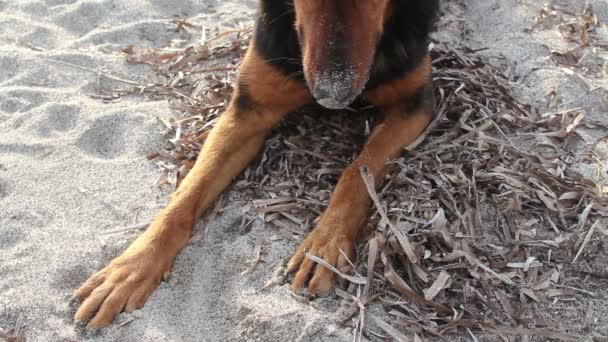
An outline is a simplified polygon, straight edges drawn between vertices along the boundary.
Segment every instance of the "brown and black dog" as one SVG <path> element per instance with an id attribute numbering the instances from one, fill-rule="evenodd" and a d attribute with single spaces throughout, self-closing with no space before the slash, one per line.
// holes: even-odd
<path id="1" fill-rule="evenodd" d="M 199 217 L 243 169 L 257 156 L 267 136 L 286 114 L 315 101 L 326 108 L 335 109 L 345 108 L 356 100 L 375 106 L 382 114 L 357 159 L 343 172 L 328 207 L 315 228 L 297 250 L 287 266 L 295 276 L 292 287 L 296 291 L 306 290 L 312 295 L 330 292 L 335 274 L 305 257 L 306 251 L 321 258 L 340 269 L 348 268 L 348 258 L 354 258 L 354 248 L 359 228 L 366 219 L 371 201 L 359 171 L 362 166 L 367 166 L 378 186 L 388 169 L 386 161 L 399 155 L 403 148 L 417 139 L 433 119 L 433 103 L 431 65 L 428 49 L 429 34 L 438 9 L 438 0 L 262 0 L 255 33 L 241 67 L 235 92 L 230 105 L 210 134 L 194 167 L 181 184 L 167 207 L 160 213 L 146 231 L 133 242 L 124 253 L 92 276 L 75 293 L 82 302 L 75 316 L 76 322 L 87 322 L 92 329 L 109 325 L 119 313 L 141 308 L 159 283 L 168 276 L 175 258 L 190 239 L 192 229 Z"/>

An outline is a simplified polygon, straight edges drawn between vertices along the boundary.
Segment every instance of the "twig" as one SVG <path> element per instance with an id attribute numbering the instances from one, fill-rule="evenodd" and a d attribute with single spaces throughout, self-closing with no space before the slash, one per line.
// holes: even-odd
<path id="1" fill-rule="evenodd" d="M 141 230 L 146 228 L 152 223 L 148 222 L 146 223 L 142 223 L 131 226 L 120 228 L 114 230 L 106 231 L 99 234 L 103 235 L 108 235 L 116 233 L 127 232 L 125 231 Z"/>
<path id="2" fill-rule="evenodd" d="M 318 257 L 307 252 L 305 256 L 311 260 L 333 272 L 339 276 L 353 283 L 361 285 L 366 285 L 366 279 L 361 277 L 357 277 L 348 275 L 342 272 L 321 258 Z"/>
<path id="3" fill-rule="evenodd" d="M 599 223 L 599 219 L 597 222 L 596 220 L 587 233 L 575 257 L 572 261 L 572 263 L 576 263 L 579 258 L 582 254 L 584 249 L 591 239 L 594 232 L 596 228 Z"/>
<path id="4" fill-rule="evenodd" d="M 43 60 L 60 64 L 74 68 L 89 72 L 94 74 L 100 77 L 105 77 L 112 80 L 123 83 L 141 87 L 145 87 L 144 85 L 135 81 L 125 79 L 115 76 L 99 71 L 89 68 L 81 66 L 71 63 L 59 60 L 52 59 L 48 58 L 41 58 Z"/>
<path id="5" fill-rule="evenodd" d="M 263 236 L 262 234 L 258 234 L 255 241 L 255 246 L 252 260 L 250 265 L 246 270 L 241 273 L 241 275 L 244 275 L 249 274 L 254 272 L 261 258 L 261 254 L 263 242 Z"/>

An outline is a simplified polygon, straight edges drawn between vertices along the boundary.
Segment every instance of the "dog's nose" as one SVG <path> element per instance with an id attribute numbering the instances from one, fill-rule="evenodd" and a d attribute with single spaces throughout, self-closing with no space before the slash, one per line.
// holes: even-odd
<path id="1" fill-rule="evenodd" d="M 349 92 L 337 93 L 332 94 L 330 90 L 324 89 L 315 89 L 314 96 L 317 102 L 324 107 L 330 109 L 341 109 L 345 108 L 353 102 L 356 96 Z"/>
<path id="2" fill-rule="evenodd" d="M 361 92 L 355 89 L 354 90 L 353 82 L 349 79 L 344 77 L 326 76 L 318 79 L 313 90 L 313 95 L 318 103 L 324 107 L 330 109 L 341 109 L 345 108 L 353 102 Z"/>

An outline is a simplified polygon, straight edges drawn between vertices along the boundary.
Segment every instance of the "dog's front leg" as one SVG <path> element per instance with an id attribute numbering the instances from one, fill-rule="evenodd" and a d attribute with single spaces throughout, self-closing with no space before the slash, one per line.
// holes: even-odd
<path id="1" fill-rule="evenodd" d="M 76 296 L 83 301 L 75 316 L 77 322 L 89 321 L 89 328 L 99 328 L 108 325 L 122 311 L 130 311 L 141 308 L 162 279 L 166 279 L 176 256 L 189 240 L 192 228 L 201 214 L 248 164 L 259 152 L 267 135 L 285 114 L 311 101 L 311 97 L 304 83 L 292 80 L 265 63 L 256 53 L 253 43 L 241 67 L 237 88 L 230 105 L 211 132 L 193 168 L 181 184 L 167 207 L 160 213 L 146 231 L 133 242 L 124 253 L 88 279 L 76 292 Z"/>
<path id="2" fill-rule="evenodd" d="M 344 171 L 337 185 L 328 207 L 316 227 L 299 247 L 287 266 L 288 272 L 296 272 L 292 288 L 295 292 L 303 292 L 310 295 L 326 294 L 333 286 L 335 274 L 327 268 L 317 264 L 305 256 L 306 252 L 323 259 L 345 273 L 349 268 L 349 261 L 354 259 L 355 243 L 361 227 L 368 217 L 371 200 L 360 172 L 361 166 L 366 166 L 375 179 L 377 187 L 382 182 L 389 168 L 388 161 L 401 153 L 404 147 L 414 142 L 424 131 L 433 118 L 432 109 L 432 89 L 430 85 L 430 63 L 421 66 L 416 75 L 412 75 L 401 82 L 408 82 L 400 89 L 398 84 L 388 85 L 368 95 L 371 102 L 377 105 L 384 115 L 381 122 L 374 128 L 368 140 L 357 159 Z"/>

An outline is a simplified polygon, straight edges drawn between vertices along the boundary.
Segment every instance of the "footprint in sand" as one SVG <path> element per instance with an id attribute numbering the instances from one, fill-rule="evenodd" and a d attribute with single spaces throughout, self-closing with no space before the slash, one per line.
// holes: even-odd
<path id="1" fill-rule="evenodd" d="M 5 94 L 0 94 L 0 116 L 3 120 L 0 124 L 4 124 L 12 129 L 18 129 L 23 125 L 26 120 L 30 119 L 29 114 L 24 114 L 31 110 L 38 107 L 48 100 L 47 96 L 44 93 L 36 91 L 27 91 L 23 90 L 21 91 L 10 92 Z"/>
<path id="2" fill-rule="evenodd" d="M 0 250 L 10 249 L 18 244 L 27 239 L 30 230 L 34 230 L 44 225 L 43 219 L 32 212 L 18 211 L 10 211 L 10 210 L 3 213 L 4 214 L 0 219 L 0 235 L 3 237 L 0 240 Z M 29 224 L 26 226 L 23 224 Z"/>
<path id="3" fill-rule="evenodd" d="M 10 186 L 9 183 L 1 178 L 0 179 L 0 200 L 7 197 L 11 192 Z"/>
<path id="4" fill-rule="evenodd" d="M 40 122 L 38 132 L 42 136 L 47 136 L 54 132 L 67 132 L 71 130 L 76 126 L 80 113 L 79 107 L 68 105 L 58 104 L 50 106 L 47 110 L 48 113 L 45 119 Z"/>
<path id="5" fill-rule="evenodd" d="M 65 5 L 73 4 L 74 3 L 78 1 L 79 0 L 45 0 L 46 4 L 50 6 Z"/>
<path id="6" fill-rule="evenodd" d="M 73 264 L 68 267 L 64 267 L 60 268 L 54 272 L 52 283 L 53 287 L 59 290 L 72 290 L 79 287 L 88 277 L 91 271 L 91 269 L 82 264 L 76 265 Z"/>
<path id="7" fill-rule="evenodd" d="M 12 55 L 6 54 L 8 55 L 0 56 L 0 70 L 3 70 L 0 73 L 0 82 L 3 82 L 12 78 L 16 75 L 19 68 L 18 58 L 16 55 Z"/>
<path id="8" fill-rule="evenodd" d="M 124 152 L 126 123 L 125 118 L 121 115 L 111 115 L 96 119 L 92 124 L 90 128 L 83 133 L 78 140 L 77 145 L 86 153 L 94 157 L 102 159 L 112 159 L 118 157 Z"/>
<path id="9" fill-rule="evenodd" d="M 38 27 L 28 34 L 24 36 L 20 39 L 21 44 L 28 46 L 31 46 L 47 50 L 50 50 L 56 47 L 58 42 L 59 38 L 55 33 L 48 29 L 43 27 Z"/>
<path id="10" fill-rule="evenodd" d="M 48 7 L 44 4 L 40 2 L 35 2 L 28 4 L 24 5 L 21 7 L 24 12 L 34 16 L 41 17 L 48 16 L 49 12 Z"/>
<path id="11" fill-rule="evenodd" d="M 82 2 L 75 7 L 56 17 L 55 21 L 58 25 L 62 25 L 68 31 L 78 35 L 83 35 L 88 33 L 96 28 L 105 21 L 105 17 L 103 14 L 111 11 L 113 6 L 113 1 L 103 1 L 99 2 Z"/>
<path id="12" fill-rule="evenodd" d="M 0 104 L 0 111 L 11 114 L 19 111 L 23 108 L 27 107 L 28 103 L 25 101 L 19 98 L 9 98 L 7 99 L 3 99 Z"/>

